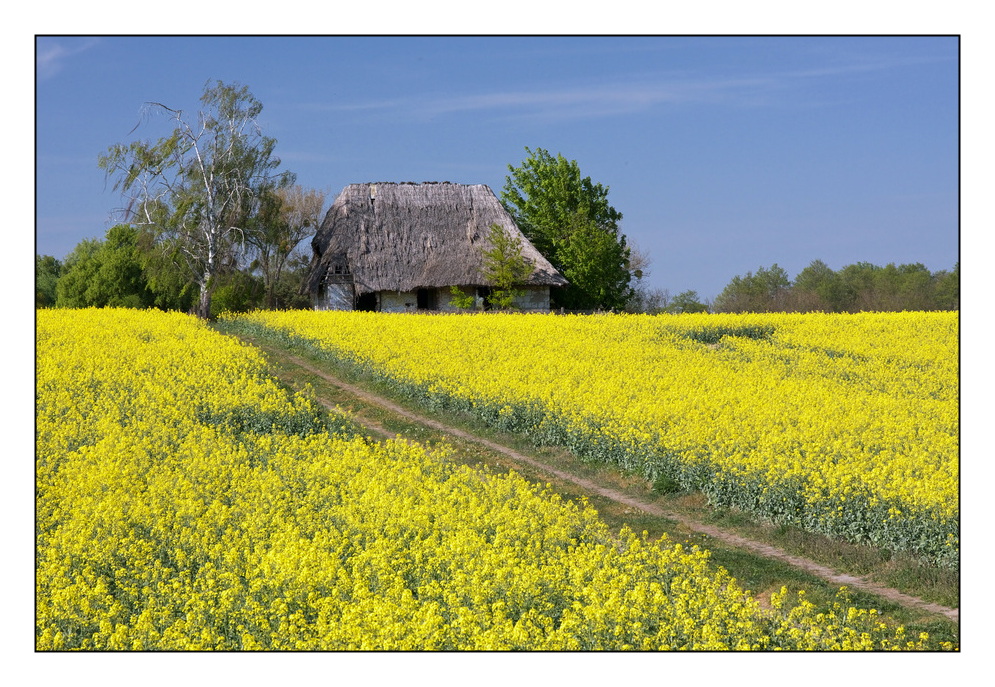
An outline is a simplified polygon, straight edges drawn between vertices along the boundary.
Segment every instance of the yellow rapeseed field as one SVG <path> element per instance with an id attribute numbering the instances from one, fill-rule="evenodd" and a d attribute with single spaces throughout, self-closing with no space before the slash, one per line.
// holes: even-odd
<path id="1" fill-rule="evenodd" d="M 900 628 L 887 628 L 872 611 L 853 608 L 842 597 L 821 611 L 785 590 L 773 595 L 767 611 L 723 571 L 710 567 L 707 553 L 665 541 L 653 543 L 626 530 L 613 536 L 589 506 L 570 503 L 521 478 L 456 467 L 445 460 L 445 452 L 397 441 L 372 444 L 325 417 L 307 396 L 284 391 L 267 375 L 262 354 L 186 315 L 118 309 L 37 311 L 36 647 L 40 650 L 522 649 L 930 649 L 928 636 L 906 637 Z"/>
<path id="2" fill-rule="evenodd" d="M 634 315 L 573 316 L 506 314 L 434 316 L 430 315 L 300 311 L 255 313 L 231 320 L 233 326 L 263 326 L 330 356 L 360 365 L 429 403 L 469 410 L 500 426 L 532 435 L 537 441 L 561 443 L 586 456 L 641 472 L 649 479 L 703 491 L 714 504 L 740 507 L 766 518 L 847 539 L 910 552 L 952 568 L 959 558 L 958 445 L 958 313 L 767 314 L 654 316 Z"/>

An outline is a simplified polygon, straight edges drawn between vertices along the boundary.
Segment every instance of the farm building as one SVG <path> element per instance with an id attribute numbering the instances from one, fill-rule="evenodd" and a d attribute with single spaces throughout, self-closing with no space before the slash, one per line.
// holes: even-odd
<path id="1" fill-rule="evenodd" d="M 347 185 L 333 203 L 312 242 L 313 258 L 302 291 L 311 295 L 315 309 L 399 311 L 424 310 L 455 311 L 450 304 L 452 285 L 474 296 L 479 306 L 488 292 L 481 250 L 491 248 L 487 238 L 491 225 L 496 223 L 522 242 L 522 255 L 533 266 L 532 273 L 520 288 L 526 292 L 514 305 L 525 311 L 548 311 L 550 287 L 566 286 L 567 282 L 524 236 L 488 186 L 445 183 L 367 183 Z"/>

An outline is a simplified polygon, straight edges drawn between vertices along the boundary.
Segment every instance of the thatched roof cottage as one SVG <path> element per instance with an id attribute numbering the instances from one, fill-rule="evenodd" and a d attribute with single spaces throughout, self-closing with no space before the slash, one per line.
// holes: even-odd
<path id="1" fill-rule="evenodd" d="M 311 295 L 316 309 L 352 309 L 385 311 L 454 310 L 449 304 L 452 285 L 475 297 L 480 304 L 489 291 L 484 277 L 481 248 L 490 248 L 487 238 L 491 225 L 496 223 L 522 242 L 522 254 L 534 268 L 522 288 L 527 293 L 514 305 L 523 310 L 549 310 L 549 289 L 569 283 L 527 240 L 488 186 L 445 183 L 365 183 L 346 186 L 328 211 L 312 243 L 313 254 L 309 274 L 301 290 Z"/>

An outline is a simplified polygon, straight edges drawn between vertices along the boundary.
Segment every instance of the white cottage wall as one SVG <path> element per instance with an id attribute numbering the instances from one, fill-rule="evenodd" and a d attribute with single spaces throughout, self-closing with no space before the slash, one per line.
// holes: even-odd
<path id="1" fill-rule="evenodd" d="M 378 293 L 378 310 L 382 312 L 412 312 L 417 310 L 417 292 L 389 292 L 385 291 Z"/>
<path id="2" fill-rule="evenodd" d="M 513 300 L 513 307 L 526 312 L 548 312 L 550 308 L 549 287 L 544 286 L 540 287 L 523 287 L 524 294 Z"/>

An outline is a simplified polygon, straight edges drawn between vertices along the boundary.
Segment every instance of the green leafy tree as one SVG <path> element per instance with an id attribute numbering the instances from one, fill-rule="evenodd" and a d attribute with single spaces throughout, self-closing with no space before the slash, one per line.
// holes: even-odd
<path id="1" fill-rule="evenodd" d="M 715 299 L 714 305 L 717 312 L 745 312 L 750 310 L 753 304 L 752 281 L 752 273 L 748 271 L 745 276 L 735 275 Z"/>
<path id="2" fill-rule="evenodd" d="M 171 241 L 171 248 L 181 257 L 189 279 L 197 288 L 196 314 L 209 318 L 212 290 L 219 285 L 217 277 L 240 266 L 251 221 L 270 194 L 293 183 L 295 175 L 275 172 L 281 161 L 273 155 L 276 140 L 262 135 L 257 121 L 263 105 L 250 93 L 247 87 L 219 82 L 206 86 L 200 100 L 204 108 L 192 122 L 182 112 L 159 103 L 147 103 L 150 112 L 168 115 L 175 123 L 172 133 L 153 142 L 141 141 L 111 146 L 98 162 L 127 200 L 126 219 L 151 230 L 158 239 Z"/>
<path id="3" fill-rule="evenodd" d="M 782 308 L 787 311 L 809 311 L 841 312 L 955 309 L 959 308 L 959 263 L 950 271 L 932 273 L 921 263 L 901 264 L 889 263 L 883 267 L 867 262 L 859 262 L 847 265 L 835 272 L 820 260 L 815 260 L 798 274 L 793 283 L 787 282 L 786 275 L 775 265 L 769 270 L 762 268 L 755 274 L 749 273 L 744 277 L 735 277 L 716 300 L 716 310 L 724 312 L 759 311 Z"/>
<path id="4" fill-rule="evenodd" d="M 301 251 L 294 251 L 289 256 L 284 267 L 280 273 L 277 281 L 272 288 L 272 297 L 275 307 L 286 309 L 310 309 L 314 306 L 308 294 L 300 292 L 300 288 L 308 273 L 311 260 L 310 256 Z"/>
<path id="5" fill-rule="evenodd" d="M 878 310 L 878 305 L 876 293 L 877 273 L 881 268 L 871 263 L 863 261 L 843 266 L 838 272 L 843 296 L 842 306 L 841 310 L 848 312 L 869 311 Z"/>
<path id="6" fill-rule="evenodd" d="M 139 231 L 130 225 L 116 225 L 108 230 L 103 247 L 99 254 L 100 264 L 97 283 L 103 285 L 102 297 L 108 306 L 139 307 L 148 307 L 152 302 L 152 295 L 148 289 L 142 266 L 138 248 Z"/>
<path id="7" fill-rule="evenodd" d="M 756 273 L 747 272 L 745 276 L 735 276 L 716 298 L 713 307 L 716 312 L 772 312 L 785 309 L 791 283 L 786 271 L 775 263 L 769 268 L 760 267 Z"/>
<path id="8" fill-rule="evenodd" d="M 675 313 L 699 313 L 708 311 L 708 306 L 700 302 L 698 293 L 693 290 L 688 290 L 680 293 L 671 299 L 666 308 L 666 312 Z"/>
<path id="9" fill-rule="evenodd" d="M 58 280 L 56 306 L 61 307 L 147 307 L 154 302 L 145 280 L 137 248 L 139 231 L 128 225 L 116 225 L 109 229 L 104 240 L 89 239 L 81 242 L 66 259 L 63 276 Z"/>
<path id="10" fill-rule="evenodd" d="M 935 308 L 934 287 L 933 274 L 921 263 L 912 263 L 910 264 L 901 264 L 896 267 L 897 274 L 895 294 L 896 310 L 931 310 Z"/>
<path id="11" fill-rule="evenodd" d="M 562 264 L 560 271 L 570 283 L 561 293 L 554 292 L 561 306 L 570 309 L 599 309 L 622 310 L 633 297 L 633 289 L 629 287 L 631 275 L 628 269 L 629 254 L 624 238 L 605 230 L 579 213 L 572 219 L 570 239 L 563 244 L 558 254 Z"/>
<path id="12" fill-rule="evenodd" d="M 36 271 L 35 278 L 36 308 L 55 307 L 57 295 L 57 284 L 62 272 L 62 263 L 52 256 L 46 255 L 42 256 L 36 254 Z"/>
<path id="13" fill-rule="evenodd" d="M 783 305 L 784 298 L 792 283 L 786 271 L 775 263 L 769 268 L 760 267 L 754 276 L 757 286 L 758 293 L 770 310 L 779 310 Z"/>
<path id="14" fill-rule="evenodd" d="M 492 289 L 487 302 L 500 309 L 508 309 L 512 307 L 514 300 L 522 295 L 524 291 L 515 287 L 522 284 L 531 274 L 532 267 L 522 254 L 522 242 L 498 224 L 491 224 L 488 240 L 491 248 L 482 250 L 484 277 Z"/>
<path id="15" fill-rule="evenodd" d="M 449 303 L 452 307 L 465 310 L 473 309 L 476 305 L 476 298 L 474 294 L 463 291 L 463 289 L 453 284 L 450 288 L 450 298 Z"/>
<path id="16" fill-rule="evenodd" d="M 246 312 L 260 304 L 264 297 L 264 286 L 261 279 L 241 271 L 237 271 L 215 277 L 219 282 L 213 290 L 210 305 L 210 317 L 216 317 L 224 312 Z"/>
<path id="17" fill-rule="evenodd" d="M 794 280 L 792 304 L 797 311 L 809 311 L 838 312 L 843 308 L 844 295 L 840 279 L 836 272 L 821 260 L 814 260 L 797 275 Z"/>
<path id="18" fill-rule="evenodd" d="M 935 304 L 938 309 L 945 310 L 959 310 L 959 288 L 960 284 L 959 271 L 959 260 L 950 271 L 940 271 L 933 275 L 935 300 Z"/>
<path id="19" fill-rule="evenodd" d="M 189 278 L 188 269 L 177 239 L 159 237 L 152 231 L 145 229 L 139 232 L 138 247 L 138 254 L 148 288 L 152 294 L 154 306 L 164 310 L 175 310 L 191 312 L 198 301 L 198 287 Z"/>
<path id="20" fill-rule="evenodd" d="M 623 215 L 608 203 L 608 188 L 582 176 L 577 161 L 569 161 L 560 153 L 554 158 L 547 150 L 525 148 L 529 157 L 518 167 L 508 165 L 509 173 L 500 198 L 527 238 L 570 282 L 569 286 L 554 291 L 552 298 L 554 305 L 574 309 L 622 309 L 632 297 L 629 248 L 617 225 Z"/>
<path id="21" fill-rule="evenodd" d="M 56 306 L 62 308 L 76 308 L 87 307 L 93 304 L 88 297 L 87 292 L 90 285 L 96 283 L 96 276 L 99 269 L 99 262 L 96 256 L 102 245 L 102 241 L 95 238 L 81 240 L 66 257 L 63 268 L 63 273 L 57 285 L 57 293 Z"/>
<path id="22" fill-rule="evenodd" d="M 852 312 L 865 311 L 886 311 L 956 309 L 959 304 L 959 263 L 951 274 L 944 271 L 933 274 L 921 263 L 901 264 L 888 263 L 884 268 L 863 261 L 843 267 L 838 273 L 844 300 L 839 310 Z"/>

